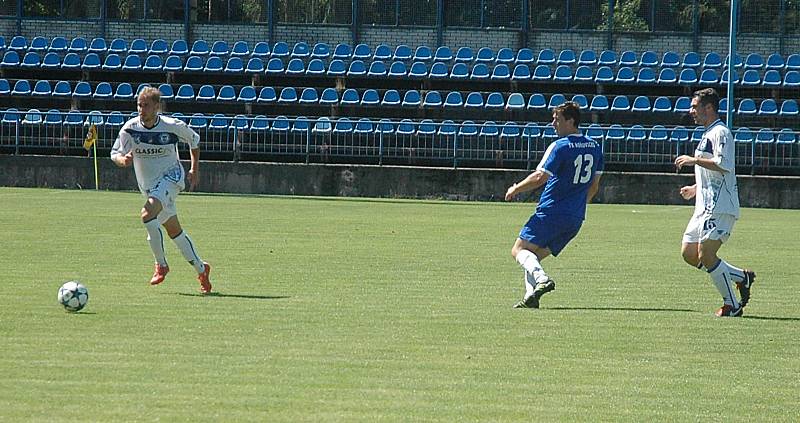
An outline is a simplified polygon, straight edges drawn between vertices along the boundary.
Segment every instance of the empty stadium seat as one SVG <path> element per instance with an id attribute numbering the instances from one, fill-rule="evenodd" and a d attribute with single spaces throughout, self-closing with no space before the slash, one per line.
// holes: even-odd
<path id="1" fill-rule="evenodd" d="M 484 108 L 489 109 L 501 109 L 505 107 L 505 100 L 502 94 L 498 92 L 492 92 L 487 96 Z"/>
<path id="2" fill-rule="evenodd" d="M 24 36 L 19 35 L 12 37 L 12 38 L 7 47 L 8 50 L 23 52 L 28 49 L 28 44 L 27 40 Z"/>
<path id="3" fill-rule="evenodd" d="M 637 96 L 634 101 L 631 107 L 631 112 L 648 112 L 651 110 L 651 106 L 649 97 L 645 96 Z"/>
<path id="4" fill-rule="evenodd" d="M 388 61 L 392 59 L 393 55 L 392 49 L 388 45 L 384 44 L 377 45 L 373 56 L 373 60 Z"/>
<path id="5" fill-rule="evenodd" d="M 182 101 L 190 101 L 195 99 L 195 94 L 194 90 L 192 86 L 188 84 L 184 84 L 179 87 L 175 96 L 175 100 Z"/>
<path id="6" fill-rule="evenodd" d="M 144 64 L 142 68 L 145 71 L 160 71 L 163 67 L 163 65 L 161 57 L 157 55 L 149 55 L 146 59 Z"/>
<path id="7" fill-rule="evenodd" d="M 499 135 L 499 130 L 496 123 L 493 121 L 486 121 L 481 126 L 479 135 L 486 137 L 495 137 Z"/>
<path id="8" fill-rule="evenodd" d="M 518 64 L 530 64 L 534 62 L 534 54 L 532 50 L 528 48 L 523 48 L 518 50 L 516 55 L 515 62 Z"/>
<path id="9" fill-rule="evenodd" d="M 251 53 L 251 58 L 257 58 L 264 59 L 269 57 L 271 53 L 271 49 L 269 43 L 261 41 L 255 44 Z"/>
<path id="10" fill-rule="evenodd" d="M 35 84 L 33 89 L 31 93 L 34 96 L 50 96 L 52 89 L 48 80 L 38 80 Z"/>
<path id="11" fill-rule="evenodd" d="M 47 38 L 40 36 L 35 36 L 31 41 L 30 45 L 28 47 L 28 52 L 46 52 L 49 43 Z"/>
<path id="12" fill-rule="evenodd" d="M 273 87 L 267 86 L 260 89 L 257 101 L 259 103 L 272 103 L 277 101 L 277 95 Z"/>
<path id="13" fill-rule="evenodd" d="M 122 70 L 129 71 L 136 71 L 141 70 L 142 66 L 142 62 L 139 56 L 135 54 L 129 54 L 125 59 L 122 66 Z M 62 66 L 62 69 L 66 63 L 66 57 L 65 62 Z"/>
<path id="14" fill-rule="evenodd" d="M 776 139 L 776 143 L 781 144 L 790 144 L 795 142 L 797 138 L 794 132 L 791 128 L 783 128 L 777 135 Z"/>
<path id="15" fill-rule="evenodd" d="M 728 83 L 728 79 L 729 73 L 728 69 L 726 69 L 722 72 L 719 83 L 722 84 L 726 84 Z M 732 82 L 735 83 L 739 83 L 740 81 L 739 73 L 735 69 L 732 73 Z"/>
<path id="16" fill-rule="evenodd" d="M 216 97 L 216 92 L 213 86 L 207 84 L 202 86 L 197 90 L 196 100 L 201 101 L 213 101 Z"/>
<path id="17" fill-rule="evenodd" d="M 78 54 L 74 52 L 70 52 L 65 55 L 62 61 L 61 69 L 79 69 L 81 65 L 81 59 Z"/>
<path id="18" fill-rule="evenodd" d="M 239 40 L 233 43 L 231 50 L 230 55 L 236 57 L 241 57 L 241 58 L 249 56 L 251 52 L 250 53 L 249 45 L 247 41 Z"/>
<path id="19" fill-rule="evenodd" d="M 240 57 L 231 56 L 228 60 L 225 66 L 224 73 L 240 73 L 244 71 L 244 63 Z"/>
<path id="20" fill-rule="evenodd" d="M 507 101 L 506 102 L 506 110 L 519 110 L 524 109 L 526 105 L 525 100 L 522 94 L 517 92 L 509 94 Z"/>
<path id="21" fill-rule="evenodd" d="M 55 69 L 60 68 L 61 64 L 61 60 L 59 54 L 54 52 L 47 52 L 43 58 L 40 67 L 46 69 Z"/>
<path id="22" fill-rule="evenodd" d="M 15 67 L 19 66 L 20 62 L 19 54 L 15 51 L 6 51 L 3 57 L 2 63 L 0 63 L 0 66 L 5 67 Z"/>
<path id="23" fill-rule="evenodd" d="M 104 100 L 109 99 L 113 97 L 113 89 L 110 83 L 103 81 L 98 83 L 95 87 L 93 95 L 93 99 Z M 63 95 L 67 96 L 71 96 L 71 88 L 68 82 L 64 81 L 59 81 L 60 84 L 62 82 L 66 84 L 66 88 L 61 88 L 66 91 Z M 58 85 L 57 83 L 55 89 L 58 89 Z"/>
<path id="24" fill-rule="evenodd" d="M 41 63 L 41 58 L 39 54 L 35 52 L 30 52 L 25 54 L 20 64 L 21 67 L 26 68 L 38 68 Z"/>
<path id="25" fill-rule="evenodd" d="M 656 76 L 655 72 L 652 68 L 648 67 L 643 67 L 639 69 L 639 71 L 636 80 L 637 83 L 642 84 L 651 84 L 656 82 Z"/>
<path id="26" fill-rule="evenodd" d="M 749 53 L 746 57 L 744 64 L 744 69 L 753 69 L 758 70 L 763 68 L 765 64 L 763 58 L 760 54 L 756 53 Z"/>
<path id="27" fill-rule="evenodd" d="M 68 81 L 57 81 L 53 89 L 52 95 L 58 97 L 72 97 L 72 87 Z M 108 85 L 108 83 L 105 84 Z M 110 89 L 110 84 L 109 87 Z"/>
<path id="28" fill-rule="evenodd" d="M 685 68 L 696 68 L 700 67 L 701 63 L 701 58 L 699 54 L 695 52 L 691 51 L 684 54 L 682 62 L 682 66 Z"/>
<path id="29" fill-rule="evenodd" d="M 552 110 L 552 109 L 565 103 L 566 100 L 563 94 L 557 93 L 559 94 L 553 94 L 550 98 L 549 102 L 548 103 L 548 108 Z M 606 103 L 607 105 L 607 100 Z"/>
<path id="30" fill-rule="evenodd" d="M 469 78 L 469 69 L 467 64 L 463 62 L 458 62 L 453 65 L 450 74 L 450 79 L 465 79 Z"/>
<path id="31" fill-rule="evenodd" d="M 216 99 L 219 102 L 232 102 L 236 100 L 236 93 L 234 88 L 230 85 L 222 85 L 219 90 Z"/>
<path id="32" fill-rule="evenodd" d="M 423 62 L 431 60 L 433 56 L 432 52 L 430 47 L 423 45 L 419 45 L 415 51 L 413 59 L 415 61 L 423 61 Z"/>
<path id="33" fill-rule="evenodd" d="M 540 93 L 533 93 L 529 98 L 526 108 L 534 110 L 543 110 L 547 108 L 546 98 Z"/>
<path id="34" fill-rule="evenodd" d="M 603 95 L 595 95 L 592 99 L 589 107 L 589 111 L 600 112 L 609 110 L 609 105 L 607 97 Z"/>
<path id="35" fill-rule="evenodd" d="M 161 99 L 165 100 L 169 100 L 173 98 L 174 96 L 174 92 L 171 85 L 166 83 L 165 83 L 158 85 L 158 88 L 161 94 Z M 95 88 L 95 92 L 96 94 L 96 90 Z"/>
<path id="36" fill-rule="evenodd" d="M 572 65 L 576 63 L 577 59 L 574 51 L 570 49 L 565 49 L 560 52 L 556 61 L 557 65 Z"/>
<path id="37" fill-rule="evenodd" d="M 584 82 L 590 82 L 594 80 L 594 75 L 592 70 L 593 69 L 586 65 L 582 65 L 577 68 L 573 77 L 573 81 Z"/>
<path id="38" fill-rule="evenodd" d="M 288 75 L 300 75 L 305 74 L 306 70 L 305 69 L 305 64 L 302 59 L 298 58 L 293 58 L 289 60 L 289 61 L 286 67 L 285 73 Z"/>
<path id="39" fill-rule="evenodd" d="M 766 99 L 762 101 L 759 107 L 758 113 L 759 115 L 772 116 L 778 114 L 778 109 L 777 104 L 774 99 Z"/>
<path id="40" fill-rule="evenodd" d="M 684 85 L 692 85 L 697 83 L 698 79 L 695 69 L 691 68 L 685 68 L 681 70 L 679 77 L 678 83 Z"/>
<path id="41" fill-rule="evenodd" d="M 345 75 L 347 71 L 345 63 L 341 60 L 337 59 L 333 59 L 328 65 L 328 69 L 326 73 L 329 76 L 341 76 Z"/>
<path id="42" fill-rule="evenodd" d="M 548 65 L 556 63 L 556 56 L 553 50 L 548 48 L 543 48 L 539 53 L 537 57 L 537 64 L 542 65 Z"/>
<path id="43" fill-rule="evenodd" d="M 449 92 L 446 97 L 444 103 L 444 107 L 460 107 L 464 105 L 463 97 L 460 92 L 455 91 L 453 92 Z"/>
<path id="44" fill-rule="evenodd" d="M 296 91 L 294 87 L 284 87 L 281 91 L 278 99 L 278 103 L 294 103 L 298 101 L 298 96 Z"/>
<path id="45" fill-rule="evenodd" d="M 5 79 L 0 79 L 0 94 L 9 94 L 10 92 L 10 87 L 9 82 Z"/>
<path id="46" fill-rule="evenodd" d="M 637 124 L 632 126 L 628 132 L 627 137 L 628 141 L 641 142 L 647 140 L 647 134 L 643 126 Z"/>
<path id="47" fill-rule="evenodd" d="M 495 61 L 495 55 L 493 51 L 490 47 L 481 47 L 476 54 L 475 61 L 485 63 L 491 63 Z"/>
<path id="48" fill-rule="evenodd" d="M 363 61 L 359 60 L 353 60 L 348 67 L 347 76 L 351 77 L 356 76 L 362 76 L 366 75 L 367 71 L 366 65 Z"/>
<path id="49" fill-rule="evenodd" d="M 397 77 L 401 78 L 407 76 L 407 69 L 405 63 L 400 61 L 394 61 L 390 66 L 389 70 L 387 74 L 390 77 Z"/>
<path id="50" fill-rule="evenodd" d="M 654 112 L 672 112 L 673 107 L 671 101 L 668 97 L 663 96 L 659 96 L 654 100 L 652 110 Z"/>
<path id="51" fill-rule="evenodd" d="M 205 72 L 214 73 L 223 71 L 224 66 L 221 57 L 217 56 L 210 56 L 206 61 L 203 70 Z"/>
<path id="52" fill-rule="evenodd" d="M 345 90 L 342 95 L 340 102 L 341 105 L 349 105 L 351 106 L 360 104 L 360 97 L 358 93 L 355 89 L 350 88 Z"/>
<path id="53" fill-rule="evenodd" d="M 500 81 L 509 80 L 511 77 L 510 70 L 506 64 L 497 64 L 494 68 L 491 75 L 490 79 L 493 80 Z"/>
<path id="54" fill-rule="evenodd" d="M 318 58 L 314 58 L 309 61 L 305 72 L 308 75 L 321 75 L 325 74 L 326 70 L 325 68 L 325 64 L 323 60 Z"/>
<path id="55" fill-rule="evenodd" d="M 754 100 L 750 98 L 743 98 L 739 103 L 737 111 L 738 114 L 748 115 L 752 115 L 757 113 L 757 108 Z"/>
<path id="56" fill-rule="evenodd" d="M 19 96 L 24 95 L 30 95 L 32 90 L 30 84 L 28 80 L 20 79 L 22 80 L 17 80 L 10 94 Z"/>
<path id="57" fill-rule="evenodd" d="M 490 78 L 490 72 L 488 66 L 484 63 L 476 63 L 473 67 L 470 75 L 470 79 L 477 80 L 481 80 Z"/>
<path id="58" fill-rule="evenodd" d="M 453 56 L 452 51 L 448 46 L 441 46 L 436 49 L 434 56 L 434 61 L 449 62 L 453 60 Z"/>
<path id="59" fill-rule="evenodd" d="M 356 45 L 353 50 L 353 56 L 352 54 L 353 59 L 358 60 L 368 60 L 372 58 L 372 49 L 366 44 L 362 43 Z"/>
<path id="60" fill-rule="evenodd" d="M 186 55 L 190 52 L 186 41 L 181 39 L 173 41 L 173 42 L 168 53 L 171 55 L 181 56 Z"/>
<path id="61" fill-rule="evenodd" d="M 538 64 L 534 70 L 533 74 L 531 79 L 541 81 L 553 79 L 552 78 L 551 70 L 549 66 L 545 64 Z"/>
<path id="62" fill-rule="evenodd" d="M 125 121 L 123 114 L 119 111 L 111 111 L 106 119 L 105 125 L 109 126 L 113 128 L 119 127 L 123 125 Z"/>
<path id="63" fill-rule="evenodd" d="M 579 55 L 577 63 L 578 65 L 593 66 L 597 64 L 598 60 L 597 56 L 594 50 L 582 50 Z"/>
<path id="64" fill-rule="evenodd" d="M 336 122 L 332 132 L 335 133 L 351 133 L 353 130 L 353 124 L 349 118 L 343 117 L 344 118 L 339 118 Z M 274 130 L 274 124 L 273 127 Z"/>
<path id="65" fill-rule="evenodd" d="M 443 103 L 440 93 L 437 91 L 429 91 L 425 96 L 423 103 L 423 106 L 428 107 L 440 107 Z"/>
<path id="66" fill-rule="evenodd" d="M 747 127 L 741 127 L 737 129 L 736 128 L 734 136 L 734 141 L 737 143 L 747 144 L 751 144 L 754 140 L 755 136 L 751 129 Z"/>
<path id="67" fill-rule="evenodd" d="M 718 84 L 719 80 L 717 73 L 714 69 L 704 69 L 701 74 L 699 80 L 699 84 L 703 85 L 707 85 Z"/>
<path id="68" fill-rule="evenodd" d="M 442 62 L 435 62 L 431 67 L 429 74 L 429 78 L 438 78 L 440 79 L 449 77 L 449 72 L 448 68 L 446 64 Z"/>
<path id="69" fill-rule="evenodd" d="M 401 104 L 401 99 L 400 95 L 398 91 L 393 89 L 385 90 L 383 98 L 380 105 L 387 106 L 396 106 Z"/>
<path id="70" fill-rule="evenodd" d="M 674 68 L 662 68 L 659 73 L 657 81 L 658 84 L 673 84 L 677 82 L 677 78 Z"/>
<path id="71" fill-rule="evenodd" d="M 160 39 L 154 39 L 151 43 L 150 48 L 149 46 L 148 54 L 153 55 L 163 55 L 169 53 L 169 46 L 166 40 Z"/>
<path id="72" fill-rule="evenodd" d="M 704 69 L 718 68 L 722 67 L 722 60 L 719 54 L 715 52 L 710 52 L 705 55 L 705 57 L 703 61 L 703 65 Z"/>
<path id="73" fill-rule="evenodd" d="M 639 59 L 637 54 L 632 51 L 628 50 L 622 52 L 619 57 L 618 65 L 621 67 L 634 67 L 639 65 Z"/>
<path id="74" fill-rule="evenodd" d="M 292 48 L 291 57 L 296 58 L 304 59 L 309 57 L 311 53 L 311 49 L 307 43 L 302 41 L 300 41 L 295 43 L 295 44 Z"/>
<path id="75" fill-rule="evenodd" d="M 785 73 L 783 81 L 783 87 L 792 88 L 800 86 L 800 72 L 796 70 L 790 70 Z M 788 70 L 788 64 L 787 67 Z"/>
<path id="76" fill-rule="evenodd" d="M 81 65 L 81 70 L 93 70 L 100 69 L 102 64 L 99 55 L 95 53 L 89 53 L 84 56 L 83 62 Z"/>
<path id="77" fill-rule="evenodd" d="M 148 50 L 148 45 L 144 39 L 139 38 L 132 40 L 127 52 L 129 54 L 141 55 L 146 53 Z"/>
<path id="78" fill-rule="evenodd" d="M 598 68 L 598 69 L 594 79 L 596 83 L 601 84 L 614 82 L 614 74 L 612 69 L 608 66 L 602 66 Z"/>
<path id="79" fill-rule="evenodd" d="M 675 126 L 671 131 L 669 137 L 669 141 L 675 143 L 679 143 L 688 142 L 690 138 L 688 130 L 682 126 Z M 660 131 L 667 132 L 663 126 L 657 125 L 651 132 L 651 140 L 659 141 L 659 139 L 653 137 L 653 132 Z"/>
<path id="80" fill-rule="evenodd" d="M 796 100 L 793 99 L 783 100 L 779 113 L 782 116 L 798 116 L 798 104 Z"/>
<path id="81" fill-rule="evenodd" d="M 571 101 L 574 102 L 579 105 L 581 110 L 585 110 L 589 108 L 589 104 L 588 100 L 585 95 L 581 94 L 577 94 L 572 97 Z"/>
<path id="82" fill-rule="evenodd" d="M 288 58 L 290 55 L 290 48 L 287 43 L 282 41 L 278 41 L 272 46 L 271 53 L 272 56 L 278 58 Z"/>
<path id="83" fill-rule="evenodd" d="M 408 76 L 412 78 L 422 78 L 427 77 L 428 73 L 427 66 L 422 62 L 413 62 L 409 70 Z"/>
<path id="84" fill-rule="evenodd" d="M 478 92 L 470 92 L 467 96 L 464 106 L 468 108 L 484 108 L 484 100 L 482 94 Z"/>
<path id="85" fill-rule="evenodd" d="M 415 107 L 421 105 L 421 97 L 418 91 L 414 90 L 408 90 L 405 94 L 402 102 L 402 106 L 406 106 Z"/>
<path id="86" fill-rule="evenodd" d="M 397 61 L 407 61 L 411 60 L 413 53 L 410 47 L 406 45 L 403 44 L 396 46 L 393 56 L 393 59 Z"/>
<path id="87" fill-rule="evenodd" d="M 457 50 L 455 60 L 458 62 L 472 62 L 474 59 L 474 55 L 472 49 L 469 47 L 461 47 Z"/>
<path id="88" fill-rule="evenodd" d="M 771 87 L 777 87 L 782 85 L 782 78 L 779 71 L 775 69 L 768 69 L 764 74 L 763 79 L 760 83 L 764 86 Z M 744 73 L 747 74 L 747 71 Z"/>
<path id="89" fill-rule="evenodd" d="M 127 53 L 128 49 L 128 44 L 126 40 L 121 38 L 114 38 L 109 44 L 108 49 L 108 53 L 113 54 L 120 54 Z M 66 45 L 63 49 L 66 50 Z"/>
<path id="90" fill-rule="evenodd" d="M 658 55 L 653 51 L 644 51 L 641 56 L 639 63 L 639 66 L 646 67 L 654 67 L 658 65 L 659 61 Z"/>
<path id="91" fill-rule="evenodd" d="M 361 106 L 374 106 L 380 104 L 380 97 L 378 93 L 375 89 L 368 89 L 363 92 L 361 100 Z"/>
<path id="92" fill-rule="evenodd" d="M 630 111 L 630 103 L 627 97 L 623 95 L 619 95 L 615 96 L 612 102 L 610 110 L 619 112 L 620 111 Z M 593 102 L 594 105 L 594 98 Z"/>
<path id="93" fill-rule="evenodd" d="M 785 66 L 785 61 L 782 55 L 778 53 L 773 53 L 768 56 L 765 66 L 767 69 L 782 70 Z"/>
<path id="94" fill-rule="evenodd" d="M 632 68 L 626 66 L 618 68 L 617 74 L 615 78 L 615 82 L 620 83 L 629 83 L 634 82 L 635 78 L 634 72 Z"/>
<path id="95" fill-rule="evenodd" d="M 615 51 L 605 50 L 600 53 L 598 60 L 598 66 L 616 66 L 618 62 L 617 55 Z"/>
<path id="96" fill-rule="evenodd" d="M 677 52 L 671 51 L 667 51 L 663 54 L 660 65 L 663 68 L 674 68 L 679 67 L 681 63 L 681 59 Z"/>
<path id="97" fill-rule="evenodd" d="M 308 87 L 303 89 L 300 96 L 299 101 L 300 104 L 317 104 L 319 101 L 319 96 L 315 88 L 311 87 Z"/>
<path id="98" fill-rule="evenodd" d="M 563 82 L 567 82 L 573 80 L 572 70 L 570 66 L 561 64 L 556 67 L 555 72 L 553 76 L 553 80 Z"/>
<path id="99" fill-rule="evenodd" d="M 773 143 L 775 140 L 774 132 L 768 128 L 761 128 L 756 134 L 755 143 Z"/>
<path id="100" fill-rule="evenodd" d="M 325 105 L 334 105 L 338 104 L 339 100 L 338 93 L 335 88 L 328 87 L 324 89 L 320 96 L 319 103 Z"/>
<path id="101" fill-rule="evenodd" d="M 691 98 L 686 96 L 682 96 L 677 98 L 674 105 L 673 112 L 678 113 L 689 113 L 691 105 Z"/>
<path id="102" fill-rule="evenodd" d="M 249 130 L 252 131 L 266 131 L 270 129 L 269 120 L 263 115 L 258 115 L 254 117 L 250 123 Z"/>

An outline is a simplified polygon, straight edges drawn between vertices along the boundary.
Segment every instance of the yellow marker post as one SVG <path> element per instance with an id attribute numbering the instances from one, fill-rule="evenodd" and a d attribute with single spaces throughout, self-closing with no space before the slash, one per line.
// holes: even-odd
<path id="1" fill-rule="evenodd" d="M 96 144 L 97 138 L 97 130 L 95 124 L 91 124 L 85 140 L 83 146 L 88 152 L 90 148 L 93 150 L 94 162 L 95 182 L 96 190 L 99 190 L 99 176 L 97 160 Z"/>

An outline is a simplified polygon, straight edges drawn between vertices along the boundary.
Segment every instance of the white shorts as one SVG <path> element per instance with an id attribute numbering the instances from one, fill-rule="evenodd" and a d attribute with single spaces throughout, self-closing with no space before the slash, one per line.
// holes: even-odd
<path id="1" fill-rule="evenodd" d="M 683 238 L 683 243 L 701 243 L 707 240 L 718 240 L 724 243 L 728 240 L 732 232 L 736 219 L 733 215 L 725 214 L 712 215 L 703 214 L 699 215 L 694 215 L 689 222 L 685 231 Z"/>
<path id="2" fill-rule="evenodd" d="M 181 190 L 180 186 L 168 178 L 162 178 L 154 187 L 147 191 L 146 196 L 158 199 L 162 206 L 162 209 L 158 216 L 159 221 L 162 225 L 169 219 L 177 214 L 175 202 L 176 199 Z"/>

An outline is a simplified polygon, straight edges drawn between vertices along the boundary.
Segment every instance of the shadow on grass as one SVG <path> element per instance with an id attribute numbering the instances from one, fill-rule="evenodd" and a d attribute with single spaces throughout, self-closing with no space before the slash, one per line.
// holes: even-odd
<path id="1" fill-rule="evenodd" d="M 557 310 L 579 310 L 602 311 L 624 311 L 647 312 L 679 312 L 694 313 L 696 310 L 686 309 L 660 308 L 646 308 L 612 307 L 545 307 L 542 309 Z"/>
<path id="2" fill-rule="evenodd" d="M 247 299 L 266 300 L 283 299 L 292 298 L 288 296 L 267 296 L 255 295 L 233 294 L 229 294 L 214 292 L 208 294 L 192 293 L 174 293 L 180 296 L 202 297 L 217 298 L 234 298 Z"/>
<path id="3" fill-rule="evenodd" d="M 745 315 L 741 318 L 748 319 L 758 320 L 781 321 L 800 321 L 800 318 L 788 317 L 777 317 L 759 316 L 755 316 Z"/>

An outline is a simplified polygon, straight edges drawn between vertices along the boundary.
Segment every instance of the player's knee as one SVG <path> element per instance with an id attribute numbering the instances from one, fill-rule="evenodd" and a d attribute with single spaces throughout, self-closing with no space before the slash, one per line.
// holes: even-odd
<path id="1" fill-rule="evenodd" d="M 683 250 L 682 251 L 682 256 L 685 262 L 690 265 L 694 267 L 697 267 L 700 262 L 700 260 L 696 252 L 685 249 Z"/>

